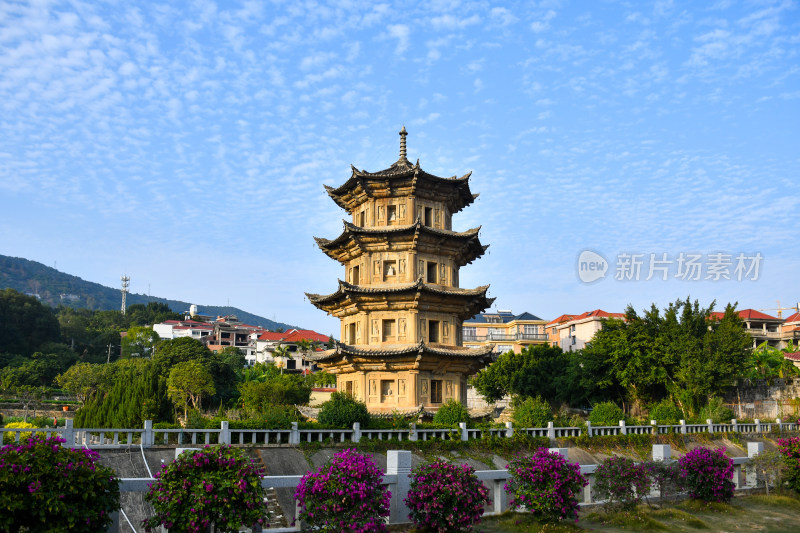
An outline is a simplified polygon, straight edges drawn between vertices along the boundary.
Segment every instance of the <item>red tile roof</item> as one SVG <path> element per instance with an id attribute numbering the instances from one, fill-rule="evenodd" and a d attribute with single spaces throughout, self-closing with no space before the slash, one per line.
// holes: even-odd
<path id="1" fill-rule="evenodd" d="M 547 324 L 546 323 L 546 327 L 551 325 L 558 324 L 569 321 L 574 319 L 576 315 L 566 314 L 562 314 L 562 315 L 551 321 Z"/>
<path id="2" fill-rule="evenodd" d="M 800 362 L 800 352 L 795 352 L 791 353 L 788 353 L 784 354 L 784 358 L 792 361 L 796 361 Z"/>
<path id="3" fill-rule="evenodd" d="M 596 310 L 585 312 L 581 314 L 574 317 L 575 321 L 576 320 L 593 317 L 602 318 L 625 318 L 625 313 L 611 313 L 604 311 L 600 309 L 596 309 Z"/>
<path id="4" fill-rule="evenodd" d="M 320 334 L 312 330 L 290 330 L 283 340 L 285 342 L 297 342 L 304 339 L 313 342 L 326 342 L 329 340 L 329 336 Z"/>
<path id="5" fill-rule="evenodd" d="M 753 309 L 745 309 L 737 311 L 737 313 L 742 320 L 770 320 L 777 321 L 782 320 L 772 316 L 760 312 Z M 710 313 L 710 318 L 720 319 L 723 318 L 725 313 L 720 311 L 715 311 Z"/>
<path id="6" fill-rule="evenodd" d="M 796 312 L 785 319 L 785 323 L 787 323 L 800 322 L 800 312 Z"/>
<path id="7" fill-rule="evenodd" d="M 269 341 L 280 341 L 285 335 L 285 333 L 265 331 L 258 337 L 258 340 Z"/>

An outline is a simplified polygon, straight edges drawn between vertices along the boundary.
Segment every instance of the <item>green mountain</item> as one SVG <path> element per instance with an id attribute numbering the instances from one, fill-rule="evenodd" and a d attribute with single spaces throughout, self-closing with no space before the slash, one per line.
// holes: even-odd
<path id="1" fill-rule="evenodd" d="M 84 307 L 95 310 L 119 310 L 121 303 L 120 290 L 108 287 L 67 274 L 37 262 L 25 259 L 0 255 L 0 290 L 10 288 L 26 294 L 35 295 L 43 302 L 52 306 L 65 305 L 78 308 Z M 281 328 L 288 329 L 297 327 L 255 315 L 234 307 L 226 306 L 208 306 L 198 304 L 198 312 L 203 315 L 213 316 L 236 315 L 242 322 L 271 329 Z M 188 312 L 190 303 L 134 293 L 128 293 L 126 300 L 127 304 L 146 304 L 153 301 L 167 304 L 172 311 L 179 313 Z"/>

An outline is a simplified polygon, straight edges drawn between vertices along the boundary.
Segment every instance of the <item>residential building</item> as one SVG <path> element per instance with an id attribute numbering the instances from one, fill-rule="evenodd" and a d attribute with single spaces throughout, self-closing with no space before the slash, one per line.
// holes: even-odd
<path id="1" fill-rule="evenodd" d="M 778 347 L 782 349 L 788 347 L 790 342 L 796 348 L 800 347 L 800 311 L 799 311 L 787 317 L 781 325 L 780 332 L 780 342 Z"/>
<path id="2" fill-rule="evenodd" d="M 165 322 L 153 325 L 153 330 L 158 334 L 160 339 L 172 339 L 184 337 L 190 337 L 200 340 L 212 334 L 214 330 L 213 324 L 191 320 L 167 320 Z"/>
<path id="3" fill-rule="evenodd" d="M 499 310 L 495 312 L 480 313 L 463 322 L 462 332 L 463 346 L 468 347 L 492 346 L 497 354 L 512 351 L 518 354 L 526 347 L 532 344 L 545 344 L 548 339 L 545 331 L 546 321 L 530 313 L 526 312 L 515 315 L 511 310 Z"/>
<path id="4" fill-rule="evenodd" d="M 469 176 L 443 178 L 424 172 L 419 163 L 413 164 L 406 157 L 406 130 L 400 132 L 400 158 L 387 169 L 377 172 L 367 172 L 353 167 L 350 178 L 338 188 L 326 187 L 327 193 L 350 216 L 341 235 L 333 240 L 315 238 L 323 253 L 343 264 L 346 281 L 339 281 L 337 291 L 328 295 L 306 294 L 313 305 L 340 319 L 342 340 L 335 348 L 311 356 L 319 365 L 337 375 L 337 389 L 348 392 L 365 403 L 370 411 L 387 414 L 393 411 L 435 410 L 450 398 L 467 403 L 467 378 L 491 361 L 492 345 L 470 348 L 462 346 L 462 326 L 464 321 L 490 307 L 493 300 L 487 297 L 488 285 L 470 289 L 459 288 L 459 269 L 483 255 L 486 249 L 479 241 L 479 227 L 458 233 L 452 229 L 452 216 L 473 203 L 476 196 L 470 192 Z"/>
<path id="5" fill-rule="evenodd" d="M 602 329 L 604 321 L 610 319 L 625 319 L 624 313 L 607 312 L 601 309 L 591 310 L 578 315 L 563 315 L 547 324 L 548 334 L 554 345 L 558 345 L 565 351 L 574 351 L 583 349 L 596 333 Z"/>
<path id="6" fill-rule="evenodd" d="M 782 343 L 781 340 L 783 319 L 769 315 L 754 309 L 743 309 L 736 312 L 744 323 L 745 330 L 753 340 L 753 349 L 765 342 L 770 346 L 775 347 L 780 347 Z M 711 318 L 721 319 L 724 315 L 724 312 L 716 311 L 711 313 Z"/>
<path id="7" fill-rule="evenodd" d="M 311 344 L 312 354 L 323 350 L 331 337 L 316 332 L 312 330 L 292 329 L 285 332 L 273 332 L 267 331 L 262 333 L 255 338 L 255 348 L 253 357 L 248 359 L 247 365 L 251 366 L 256 363 L 275 363 L 281 365 L 289 372 L 297 372 L 301 371 L 314 372 L 319 368 L 307 358 L 308 353 L 304 352 L 301 346 L 303 340 Z M 286 347 L 287 358 L 276 357 L 275 352 L 279 347 Z"/>

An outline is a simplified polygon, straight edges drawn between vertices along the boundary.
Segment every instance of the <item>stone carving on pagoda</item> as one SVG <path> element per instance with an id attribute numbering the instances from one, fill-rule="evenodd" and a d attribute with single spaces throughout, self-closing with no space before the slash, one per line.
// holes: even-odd
<path id="1" fill-rule="evenodd" d="M 488 285 L 471 289 L 459 288 L 459 269 L 481 257 L 487 248 L 479 240 L 479 227 L 460 232 L 452 230 L 452 216 L 476 200 L 469 187 L 469 174 L 459 177 L 443 178 L 425 172 L 418 161 L 413 165 L 406 156 L 406 131 L 404 127 L 400 133 L 400 158 L 386 170 L 369 172 L 352 167 L 350 178 L 338 188 L 324 187 L 333 201 L 348 213 L 343 232 L 333 240 L 314 237 L 320 250 L 344 266 L 344 279 L 339 279 L 337 291 L 327 295 L 307 294 L 308 299 L 318 308 L 341 320 L 340 340 L 333 348 L 309 357 L 321 367 L 337 376 L 337 390 L 351 393 L 374 413 L 434 411 L 450 398 L 466 403 L 467 379 L 490 362 L 492 346 L 469 348 L 462 347 L 462 322 L 490 307 L 493 299 L 487 297 Z"/>

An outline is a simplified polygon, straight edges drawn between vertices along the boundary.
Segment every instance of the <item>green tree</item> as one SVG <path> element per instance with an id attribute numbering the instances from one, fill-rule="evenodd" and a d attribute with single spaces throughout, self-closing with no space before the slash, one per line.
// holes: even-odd
<path id="1" fill-rule="evenodd" d="M 135 326 L 128 329 L 127 334 L 121 339 L 121 349 L 123 357 L 147 357 L 151 355 L 153 349 L 160 339 L 159 335 L 151 327 L 145 326 Z"/>
<path id="2" fill-rule="evenodd" d="M 564 374 L 569 362 L 569 356 L 559 348 L 546 345 L 530 345 L 517 354 L 510 351 L 500 355 L 496 362 L 479 372 L 473 380 L 473 384 L 478 392 L 490 403 L 499 400 L 508 394 L 530 397 L 540 395 L 547 400 L 554 401 L 559 397 L 559 378 Z"/>
<path id="3" fill-rule="evenodd" d="M 189 404 L 195 409 L 200 410 L 203 395 L 212 396 L 216 393 L 213 377 L 204 364 L 197 360 L 191 360 L 178 363 L 171 368 L 167 382 L 169 397 L 177 407 L 183 405 L 185 419 L 187 417 Z"/>
<path id="4" fill-rule="evenodd" d="M 41 345 L 46 342 L 58 342 L 60 337 L 59 323 L 51 309 L 42 304 L 34 297 L 27 296 L 12 289 L 5 289 L 0 292 L 0 347 L 6 352 L 28 356 L 38 350 Z"/>
<path id="5" fill-rule="evenodd" d="M 159 375 L 164 377 L 168 376 L 172 367 L 179 363 L 194 360 L 206 361 L 211 357 L 212 353 L 201 341 L 188 337 L 183 337 L 175 339 L 165 340 L 158 343 L 151 358 L 155 368 Z"/>
<path id="6" fill-rule="evenodd" d="M 80 362 L 73 365 L 63 373 L 58 375 L 55 380 L 58 385 L 71 394 L 77 397 L 80 402 L 85 403 L 91 396 L 99 391 L 103 385 L 104 381 L 104 365 Z"/>

